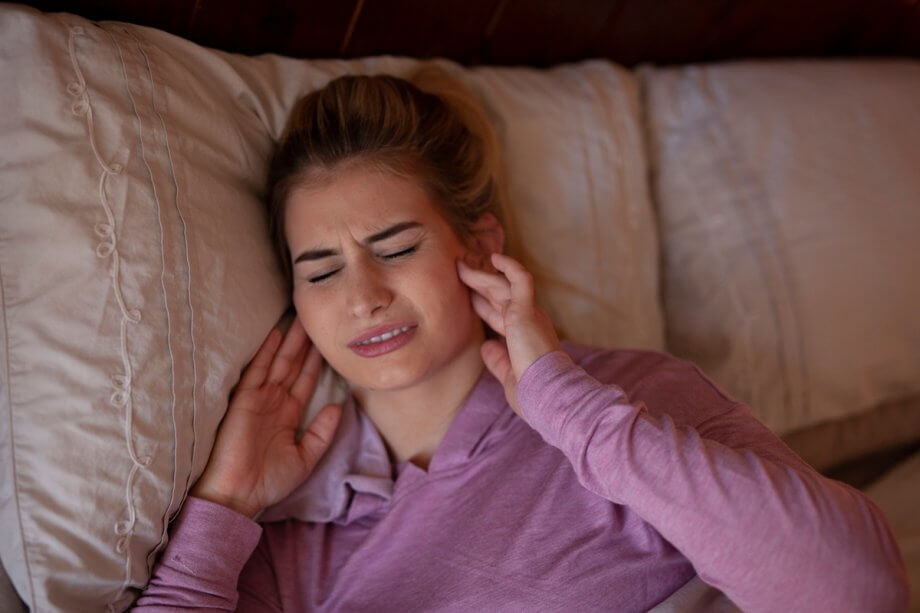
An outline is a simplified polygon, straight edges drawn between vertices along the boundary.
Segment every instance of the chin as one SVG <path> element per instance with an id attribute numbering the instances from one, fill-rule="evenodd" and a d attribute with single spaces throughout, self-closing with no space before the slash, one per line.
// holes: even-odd
<path id="1" fill-rule="evenodd" d="M 380 358 L 367 359 L 355 357 L 359 362 L 350 364 L 350 368 L 338 371 L 353 385 L 370 390 L 394 390 L 406 388 L 428 376 L 431 366 L 430 360 L 423 364 L 416 360 L 407 361 L 403 360 L 385 360 Z"/>
<path id="2" fill-rule="evenodd" d="M 392 368 L 394 369 L 386 368 L 374 373 L 372 377 L 366 376 L 371 373 L 364 373 L 365 376 L 355 381 L 356 384 L 368 390 L 381 391 L 393 391 L 408 388 L 424 379 L 428 373 L 423 371 L 412 371 L 408 369 Z"/>
<path id="3" fill-rule="evenodd" d="M 354 354 L 349 355 L 345 363 L 347 367 L 343 369 L 337 369 L 351 385 L 369 390 L 382 391 L 394 391 L 410 387 L 455 365 L 463 355 L 480 344 L 473 338 L 465 342 L 455 342 L 448 346 L 433 347 L 420 344 L 411 343 L 392 353 L 374 358 L 364 358 Z"/>

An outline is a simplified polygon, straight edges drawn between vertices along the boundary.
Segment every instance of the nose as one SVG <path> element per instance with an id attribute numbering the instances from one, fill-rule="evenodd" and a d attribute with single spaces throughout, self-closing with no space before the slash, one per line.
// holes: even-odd
<path id="1" fill-rule="evenodd" d="M 393 293 L 388 284 L 384 272 L 377 269 L 373 264 L 366 263 L 353 265 L 348 276 L 348 293 L 347 298 L 349 311 L 355 318 L 368 318 L 387 308 L 393 299 Z"/>

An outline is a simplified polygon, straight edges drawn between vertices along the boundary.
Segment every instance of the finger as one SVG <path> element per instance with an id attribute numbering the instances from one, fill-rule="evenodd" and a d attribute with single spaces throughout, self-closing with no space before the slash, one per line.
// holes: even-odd
<path id="1" fill-rule="evenodd" d="M 332 442 L 342 414 L 342 406 L 337 404 L 330 404 L 323 407 L 310 424 L 299 442 L 300 455 L 306 468 L 311 471 Z"/>
<path id="2" fill-rule="evenodd" d="M 323 362 L 322 356 L 314 345 L 308 351 L 305 359 L 296 379 L 290 389 L 290 394 L 298 402 L 300 406 L 305 406 L 314 392 L 321 373 Z"/>
<path id="3" fill-rule="evenodd" d="M 282 383 L 283 388 L 287 390 L 291 389 L 292 385 L 298 377 L 300 373 L 310 347 L 308 343 L 304 343 L 301 347 L 296 357 L 291 361 L 288 374 L 287 375 Z"/>
<path id="4" fill-rule="evenodd" d="M 474 311 L 496 332 L 505 336 L 504 318 L 501 312 L 494 307 L 490 302 L 478 294 L 472 294 L 471 300 Z"/>
<path id="5" fill-rule="evenodd" d="M 323 363 L 323 358 L 319 351 L 315 346 L 311 346 L 308 352 L 303 365 L 301 368 L 298 376 L 291 387 L 291 395 L 303 406 L 309 399 L 312 395 L 321 372 L 321 368 Z"/>
<path id="6" fill-rule="evenodd" d="M 503 274 L 494 274 L 472 268 L 462 260 L 458 260 L 458 270 L 461 281 L 490 300 L 498 307 L 507 302 L 511 299 L 511 287 L 510 283 Z"/>
<path id="7" fill-rule="evenodd" d="M 298 318 L 295 318 L 272 362 L 268 377 L 268 382 L 282 382 L 290 371 L 292 362 L 296 358 L 307 339 L 306 333 Z"/>
<path id="8" fill-rule="evenodd" d="M 279 407 L 283 400 L 284 396 L 284 391 L 278 383 L 269 382 L 264 385 L 265 393 L 258 405 L 253 408 L 258 412 L 262 412 L 266 413 L 273 412 Z"/>
<path id="9" fill-rule="evenodd" d="M 282 334 L 278 328 L 274 326 L 265 339 L 254 357 L 244 371 L 238 389 L 244 390 L 259 387 L 264 382 L 274 355 L 282 339 Z"/>
<path id="10" fill-rule="evenodd" d="M 507 388 L 515 383 L 509 354 L 506 346 L 504 342 L 496 340 L 489 340 L 484 342 L 480 349 L 484 364 L 495 377 Z"/>
<path id="11" fill-rule="evenodd" d="M 480 352 L 486 367 L 503 386 L 507 402 L 514 412 L 521 416 L 520 408 L 517 401 L 517 394 L 516 390 L 517 382 L 512 366 L 507 346 L 504 342 L 497 340 L 488 340 L 480 347 Z"/>
<path id="12" fill-rule="evenodd" d="M 524 266 L 512 258 L 498 253 L 492 253 L 492 262 L 495 267 L 505 275 L 510 283 L 511 300 L 524 304 L 531 304 L 534 300 L 534 284 L 532 275 Z"/>
<path id="13" fill-rule="evenodd" d="M 491 271 L 484 269 L 484 264 L 473 264 L 469 259 L 457 259 L 458 273 L 464 281 L 477 287 L 483 286 L 498 285 L 506 282 L 502 274 L 490 266 Z"/>

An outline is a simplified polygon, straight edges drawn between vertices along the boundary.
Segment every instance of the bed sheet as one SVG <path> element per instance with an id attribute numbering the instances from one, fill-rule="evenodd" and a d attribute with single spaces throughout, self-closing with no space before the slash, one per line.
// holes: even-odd
<path id="1" fill-rule="evenodd" d="M 920 451 L 898 464 L 879 479 L 863 490 L 884 512 L 901 550 L 907 570 L 911 591 L 909 612 L 920 613 Z"/>

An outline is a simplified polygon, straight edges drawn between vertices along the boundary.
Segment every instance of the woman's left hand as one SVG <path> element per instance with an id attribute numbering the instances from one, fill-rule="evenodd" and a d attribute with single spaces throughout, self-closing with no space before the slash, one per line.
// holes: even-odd
<path id="1" fill-rule="evenodd" d="M 472 289 L 471 299 L 474 310 L 490 327 L 505 338 L 505 343 L 495 339 L 486 341 L 480 349 L 486 367 L 503 384 L 507 401 L 514 411 L 521 416 L 516 393 L 517 383 L 529 366 L 542 356 L 561 347 L 550 317 L 535 303 L 533 276 L 523 265 L 509 256 L 493 253 L 490 258 L 496 272 L 490 272 L 484 261 L 478 262 L 471 257 L 458 261 L 459 279 Z"/>

